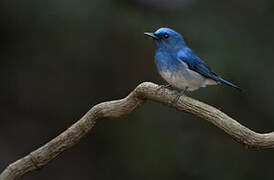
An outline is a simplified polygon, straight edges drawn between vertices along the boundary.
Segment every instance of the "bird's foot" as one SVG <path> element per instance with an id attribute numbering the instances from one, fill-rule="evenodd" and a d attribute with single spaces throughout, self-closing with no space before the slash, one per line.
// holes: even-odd
<path id="1" fill-rule="evenodd" d="M 161 85 L 157 88 L 157 92 L 158 91 L 164 88 L 168 88 L 172 86 L 169 84 L 165 85 Z"/>
<path id="2" fill-rule="evenodd" d="M 177 103 L 181 96 L 184 96 L 186 91 L 188 88 L 187 86 L 186 88 L 178 93 L 177 94 L 173 101 L 173 103 Z"/>

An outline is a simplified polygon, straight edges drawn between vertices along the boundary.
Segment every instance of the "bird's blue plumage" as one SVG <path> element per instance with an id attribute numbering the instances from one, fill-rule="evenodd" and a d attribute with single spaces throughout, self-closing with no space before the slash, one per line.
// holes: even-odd
<path id="1" fill-rule="evenodd" d="M 173 30 L 168 28 L 159 28 L 156 32 L 152 33 L 144 33 L 151 37 L 155 40 L 156 45 L 155 62 L 158 70 L 162 77 L 171 85 L 180 89 L 185 90 L 195 90 L 201 87 L 205 87 L 207 85 L 223 84 L 239 89 L 239 87 L 223 79 L 212 72 L 209 66 L 203 61 L 188 47 L 187 47 L 183 38 L 180 34 Z"/>

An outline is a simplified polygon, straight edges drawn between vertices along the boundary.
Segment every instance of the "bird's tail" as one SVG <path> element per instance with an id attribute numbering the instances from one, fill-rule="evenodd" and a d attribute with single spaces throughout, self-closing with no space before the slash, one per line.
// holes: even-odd
<path id="1" fill-rule="evenodd" d="M 218 77 L 218 82 L 222 84 L 224 84 L 228 86 L 232 87 L 240 91 L 242 91 L 242 89 L 236 85 L 233 84 L 228 81 L 225 80 L 220 77 Z"/>

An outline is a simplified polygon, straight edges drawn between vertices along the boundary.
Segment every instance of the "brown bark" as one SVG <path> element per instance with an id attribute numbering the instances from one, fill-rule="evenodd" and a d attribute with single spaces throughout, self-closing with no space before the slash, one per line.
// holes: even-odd
<path id="1" fill-rule="evenodd" d="M 186 96 L 181 97 L 178 102 L 174 103 L 173 101 L 175 97 L 174 92 L 165 88 L 159 89 L 158 85 L 148 82 L 144 82 L 136 87 L 128 96 L 123 99 L 105 102 L 99 104 L 93 107 L 78 121 L 69 128 L 53 139 L 41 147 L 35 150 L 24 157 L 9 165 L 0 175 L 0 180 L 10 180 L 17 179 L 23 176 L 25 174 L 40 169 L 64 151 L 68 149 L 80 141 L 94 126 L 97 121 L 107 118 L 117 118 L 129 114 L 143 104 L 147 100 L 151 100 L 178 109 L 178 110 L 187 112 L 210 122 L 225 132 L 238 142 L 249 148 L 274 148 L 274 132 L 263 134 L 257 133 L 249 129 L 219 110 L 211 106 Z"/>

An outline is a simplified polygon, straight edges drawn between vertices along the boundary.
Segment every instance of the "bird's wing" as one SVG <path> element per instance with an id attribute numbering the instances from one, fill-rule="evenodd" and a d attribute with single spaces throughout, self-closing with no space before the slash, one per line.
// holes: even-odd
<path id="1" fill-rule="evenodd" d="M 219 77 L 213 72 L 211 70 L 209 66 L 198 57 L 189 49 L 186 51 L 179 51 L 177 55 L 177 58 L 178 60 L 187 64 L 189 69 L 198 73 L 207 78 L 212 79 L 218 82 L 219 81 Z"/>
<path id="2" fill-rule="evenodd" d="M 218 83 L 221 83 L 237 89 L 240 90 L 241 90 L 239 87 L 223 79 L 211 71 L 210 67 L 198 57 L 189 49 L 186 50 L 188 51 L 179 51 L 177 55 L 177 59 L 181 62 L 187 65 L 189 69 L 198 73 L 207 78 L 214 80 Z"/>

